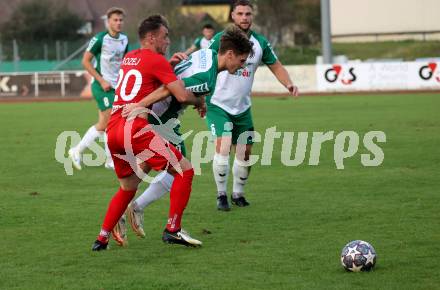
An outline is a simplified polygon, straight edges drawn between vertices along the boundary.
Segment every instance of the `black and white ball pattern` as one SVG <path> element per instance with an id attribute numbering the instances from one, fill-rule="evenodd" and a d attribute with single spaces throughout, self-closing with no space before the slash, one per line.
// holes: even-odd
<path id="1" fill-rule="evenodd" d="M 360 240 L 350 241 L 342 250 L 341 255 L 341 263 L 344 268 L 349 271 L 356 272 L 365 271 L 369 271 L 375 266 L 376 262 L 376 253 L 373 247 L 367 242 Z"/>

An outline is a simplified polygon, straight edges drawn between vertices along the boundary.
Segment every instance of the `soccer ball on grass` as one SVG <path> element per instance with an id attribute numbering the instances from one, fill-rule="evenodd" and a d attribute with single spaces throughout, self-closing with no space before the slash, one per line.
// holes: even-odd
<path id="1" fill-rule="evenodd" d="M 376 253 L 373 247 L 367 242 L 360 240 L 350 241 L 342 250 L 341 255 L 341 263 L 344 268 L 348 271 L 355 272 L 366 271 L 370 271 L 375 266 L 376 262 Z"/>

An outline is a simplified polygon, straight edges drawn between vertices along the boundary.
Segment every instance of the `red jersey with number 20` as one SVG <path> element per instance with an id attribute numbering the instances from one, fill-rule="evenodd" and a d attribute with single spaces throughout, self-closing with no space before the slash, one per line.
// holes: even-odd
<path id="1" fill-rule="evenodd" d="M 138 102 L 158 88 L 163 84 L 166 85 L 177 80 L 177 78 L 172 67 L 163 55 L 154 52 L 148 49 L 137 49 L 126 54 L 123 60 L 119 71 L 119 75 L 115 93 L 115 98 L 113 106 L 120 106 L 126 104 Z"/>
<path id="2" fill-rule="evenodd" d="M 182 157 L 181 153 L 173 146 L 167 143 L 152 130 L 142 133 L 142 130 L 147 128 L 148 122 L 146 118 L 139 118 L 129 121 L 121 116 L 122 109 L 123 105 L 138 102 L 158 88 L 163 84 L 167 85 L 172 82 L 178 80 L 171 66 L 164 56 L 147 49 L 139 49 L 128 53 L 124 56 L 119 74 L 112 114 L 110 121 L 107 127 L 108 145 L 114 162 L 116 175 L 120 178 L 124 178 L 133 174 L 135 169 L 137 170 L 136 160 L 140 159 L 146 162 L 150 168 L 157 170 L 162 170 L 170 164 L 174 167 Z M 130 162 L 125 159 L 118 157 L 119 155 L 131 158 L 135 155 L 137 159 L 132 159 Z M 132 156 L 127 154 L 135 154 Z"/>

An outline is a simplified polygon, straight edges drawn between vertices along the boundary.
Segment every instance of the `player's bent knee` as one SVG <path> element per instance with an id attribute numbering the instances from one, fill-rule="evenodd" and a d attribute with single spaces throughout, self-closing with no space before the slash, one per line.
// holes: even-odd
<path id="1" fill-rule="evenodd" d="M 179 161 L 179 164 L 180 168 L 178 169 L 172 167 L 168 168 L 167 172 L 174 176 L 177 173 L 184 172 L 189 170 L 193 170 L 193 169 L 192 165 L 190 161 L 184 157 Z"/>
<path id="2" fill-rule="evenodd" d="M 237 158 L 237 155 L 236 158 L 234 160 L 234 164 L 235 164 L 240 167 L 244 168 L 251 167 L 250 162 L 245 160 L 240 160 L 242 159 Z"/>
<path id="3" fill-rule="evenodd" d="M 223 155 L 229 155 L 230 153 L 232 142 L 232 138 L 228 137 L 220 137 L 216 139 L 216 153 Z"/>
<path id="4" fill-rule="evenodd" d="M 108 110 L 102 111 L 99 113 L 99 117 L 98 122 L 95 126 L 98 131 L 104 131 L 106 128 L 110 118 L 111 114 L 111 110 L 109 108 Z"/>
<path id="5" fill-rule="evenodd" d="M 248 161 L 252 152 L 252 145 L 246 145 L 245 155 L 245 159 L 244 160 Z"/>
<path id="6" fill-rule="evenodd" d="M 141 180 L 139 178 L 136 174 L 134 174 L 130 176 L 125 178 L 120 178 L 119 180 L 121 189 L 125 191 L 136 191 Z"/>
<path id="7" fill-rule="evenodd" d="M 192 170 L 193 168 L 191 163 L 188 159 L 184 158 L 182 158 L 179 162 L 179 163 L 181 167 L 182 171 Z"/>
<path id="8" fill-rule="evenodd" d="M 131 184 L 122 184 L 121 182 L 120 187 L 121 189 L 125 191 L 136 191 L 138 187 L 137 185 Z"/>
<path id="9" fill-rule="evenodd" d="M 146 174 L 148 174 L 151 170 L 152 169 L 146 162 L 142 162 L 144 163 L 139 164 L 140 169 Z"/>
<path id="10" fill-rule="evenodd" d="M 235 158 L 242 161 L 249 161 L 251 153 L 252 153 L 252 145 L 246 144 L 238 144 L 237 143 L 235 152 L 236 150 Z"/>
<path id="11" fill-rule="evenodd" d="M 106 129 L 106 124 L 101 123 L 103 122 L 99 122 L 95 124 L 95 127 L 97 131 L 105 131 Z"/>

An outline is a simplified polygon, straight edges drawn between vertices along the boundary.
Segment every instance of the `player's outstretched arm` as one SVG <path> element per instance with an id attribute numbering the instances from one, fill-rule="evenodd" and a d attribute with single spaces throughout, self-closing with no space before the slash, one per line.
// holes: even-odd
<path id="1" fill-rule="evenodd" d="M 169 62 L 173 68 L 182 61 L 188 59 L 188 54 L 181 52 L 177 52 L 170 58 Z"/>
<path id="2" fill-rule="evenodd" d="M 157 102 L 164 99 L 170 95 L 172 93 L 164 86 L 162 86 L 157 89 L 142 99 L 140 102 L 136 103 L 129 104 L 124 107 L 122 113 L 122 117 L 128 117 L 132 111 L 137 111 L 140 113 L 144 112 L 144 108 L 148 107 Z M 138 114 L 134 114 L 135 117 Z"/>
<path id="3" fill-rule="evenodd" d="M 189 55 L 197 50 L 197 47 L 193 44 L 192 46 L 188 48 L 185 52 L 186 55 Z"/>
<path id="4" fill-rule="evenodd" d="M 181 80 L 177 80 L 167 85 L 167 87 L 180 103 L 191 105 L 200 106 L 202 102 L 202 100 L 201 99 L 196 97 L 191 91 L 185 89 L 185 86 L 183 81 Z"/>
<path id="5" fill-rule="evenodd" d="M 192 92 L 186 90 L 181 80 L 177 80 L 167 85 L 160 87 L 154 91 L 137 103 L 137 106 L 148 107 L 155 103 L 164 99 L 171 95 L 175 95 L 177 100 L 182 103 L 195 105 L 200 103 Z M 183 93 L 178 98 L 174 93 L 174 91 L 180 93 L 181 87 L 183 87 Z"/>
<path id="6" fill-rule="evenodd" d="M 201 98 L 197 98 L 192 92 L 186 90 L 181 80 L 178 80 L 171 83 L 166 86 L 162 86 L 157 89 L 141 100 L 140 102 L 127 105 L 123 108 L 122 117 L 126 117 L 130 115 L 130 113 L 137 110 L 140 114 L 144 111 L 142 109 L 150 106 L 155 103 L 164 99 L 171 95 L 175 95 L 177 100 L 182 103 L 192 105 L 199 107 L 203 105 L 203 101 Z M 173 92 L 174 91 L 180 93 L 181 87 L 179 86 L 183 86 L 183 93 L 179 96 L 180 100 Z M 136 116 L 137 114 L 133 115 Z"/>
<path id="7" fill-rule="evenodd" d="M 274 64 L 270 65 L 268 65 L 269 68 L 276 77 L 280 83 L 284 85 L 288 90 L 292 96 L 297 97 L 298 97 L 299 93 L 298 91 L 298 87 L 294 85 L 287 71 L 280 61 L 277 60 Z"/>

